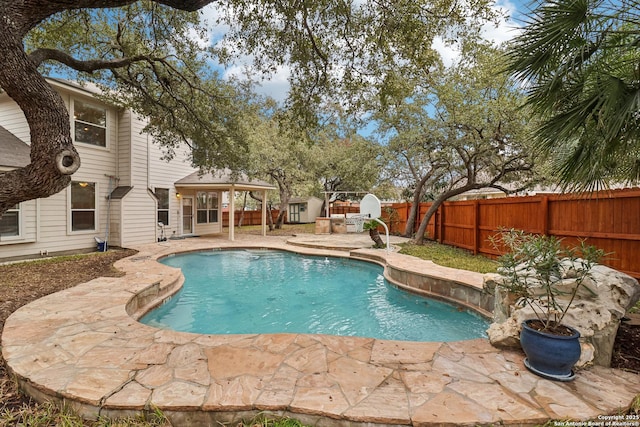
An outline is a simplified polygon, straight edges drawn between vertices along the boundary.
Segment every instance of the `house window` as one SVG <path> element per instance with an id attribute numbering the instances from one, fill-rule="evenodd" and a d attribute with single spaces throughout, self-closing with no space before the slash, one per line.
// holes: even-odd
<path id="1" fill-rule="evenodd" d="M 71 182 L 71 231 L 87 231 L 96 229 L 96 184 L 88 182 Z"/>
<path id="2" fill-rule="evenodd" d="M 14 237 L 20 235 L 20 205 L 15 205 L 3 214 L 0 220 L 0 237 Z"/>
<path id="3" fill-rule="evenodd" d="M 218 223 L 218 192 L 197 192 L 197 224 Z"/>
<path id="4" fill-rule="evenodd" d="M 155 194 L 157 198 L 157 222 L 161 223 L 166 226 L 169 225 L 169 189 L 163 188 L 155 188 Z"/>
<path id="5" fill-rule="evenodd" d="M 106 147 L 106 130 L 107 114 L 106 109 L 93 105 L 79 101 L 74 101 L 73 107 L 74 111 L 74 129 L 75 141 L 102 147 Z"/>

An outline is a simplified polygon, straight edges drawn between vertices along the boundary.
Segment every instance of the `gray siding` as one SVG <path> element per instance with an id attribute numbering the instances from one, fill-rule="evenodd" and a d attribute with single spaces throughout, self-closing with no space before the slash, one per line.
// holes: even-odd
<path id="1" fill-rule="evenodd" d="M 196 171 L 190 164 L 188 152 L 186 148 L 176 150 L 174 159 L 169 162 L 162 159 L 163 155 L 163 149 L 158 144 L 151 142 L 150 147 L 150 159 L 151 163 L 150 178 L 150 187 L 155 190 L 155 188 L 169 188 L 169 223 L 165 230 L 165 236 L 168 237 L 181 234 L 181 200 L 176 197 L 176 191 L 174 184 L 177 180 L 186 176 Z"/>

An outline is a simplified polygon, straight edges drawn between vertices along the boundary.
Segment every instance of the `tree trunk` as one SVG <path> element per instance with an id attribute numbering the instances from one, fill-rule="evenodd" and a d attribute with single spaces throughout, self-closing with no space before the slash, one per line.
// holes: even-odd
<path id="1" fill-rule="evenodd" d="M 289 201 L 291 197 L 291 190 L 288 184 L 284 178 L 279 175 L 275 174 L 270 176 L 277 182 L 279 190 L 280 204 L 280 211 L 275 224 L 275 229 L 281 229 L 285 221 L 287 212 L 288 212 Z"/>
<path id="2" fill-rule="evenodd" d="M 269 231 L 273 231 L 274 227 L 273 219 L 271 211 L 272 211 L 271 206 L 269 203 L 267 206 L 267 222 L 269 230 Z M 266 203 L 266 201 L 252 192 L 249 192 L 249 196 L 255 200 L 260 202 L 261 203 Z"/>
<path id="3" fill-rule="evenodd" d="M 244 195 L 243 203 L 241 213 L 238 222 L 238 227 L 242 227 L 242 224 L 244 219 L 246 207 L 247 199 L 247 193 L 245 190 Z"/>
<path id="4" fill-rule="evenodd" d="M 275 223 L 275 229 L 281 229 L 285 221 L 288 210 L 290 196 L 287 192 L 280 190 L 280 210 Z"/>
<path id="5" fill-rule="evenodd" d="M 0 215 L 18 203 L 23 201 L 50 196 L 57 193 L 68 186 L 71 180 L 70 175 L 80 168 L 80 158 L 73 144 L 70 131 L 70 117 L 62 98 L 45 80 L 23 50 L 22 37 L 15 28 L 15 20 L 20 21 L 22 17 L 15 17 L 6 10 L 0 16 L 0 50 L 3 54 L 0 70 L 0 86 L 18 105 L 24 114 L 30 129 L 31 141 L 31 163 L 25 167 L 0 174 Z"/>
<path id="6" fill-rule="evenodd" d="M 282 229 L 282 227 L 285 221 L 286 213 L 287 213 L 286 209 L 282 209 L 282 205 L 281 204 L 281 208 L 275 223 L 275 229 Z"/>
<path id="7" fill-rule="evenodd" d="M 424 243 L 424 238 L 426 231 L 427 226 L 430 220 L 433 215 L 444 201 L 445 199 L 440 202 L 438 198 L 430 207 L 423 218 L 417 231 L 415 237 L 413 241 L 416 244 L 420 245 Z"/>
<path id="8" fill-rule="evenodd" d="M 416 244 L 420 245 L 424 243 L 424 239 L 427 226 L 431 218 L 437 210 L 444 202 L 450 198 L 476 188 L 484 188 L 480 185 L 475 184 L 473 185 L 468 185 L 452 190 L 447 191 L 436 198 L 426 213 L 421 222 L 413 241 Z"/>
<path id="9" fill-rule="evenodd" d="M 420 202 L 424 194 L 424 188 L 426 183 L 433 175 L 433 169 L 432 172 L 424 175 L 417 184 L 415 190 L 414 188 L 412 203 L 408 216 L 403 237 L 407 237 L 409 238 L 413 236 L 415 222 L 419 215 L 420 206 Z"/>
<path id="10" fill-rule="evenodd" d="M 382 248 L 386 247 L 381 237 L 377 228 L 373 228 L 369 229 L 369 234 L 371 238 L 375 243 L 374 247 L 378 248 Z"/>
<path id="11" fill-rule="evenodd" d="M 419 214 L 420 206 L 420 202 L 422 194 L 422 188 L 414 190 L 412 202 L 409 212 L 403 236 L 409 238 L 413 236 L 414 230 L 415 221 Z"/>

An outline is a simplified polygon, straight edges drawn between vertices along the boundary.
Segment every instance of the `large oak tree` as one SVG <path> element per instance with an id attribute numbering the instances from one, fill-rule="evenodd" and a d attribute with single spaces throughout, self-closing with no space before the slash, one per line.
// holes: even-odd
<path id="1" fill-rule="evenodd" d="M 406 237 L 411 235 L 420 203 L 425 192 L 433 196 L 433 202 L 421 221 L 415 236 L 415 243 L 423 243 L 428 222 L 444 201 L 468 191 L 486 188 L 494 188 L 507 192 L 518 190 L 529 186 L 533 174 L 534 156 L 528 143 L 530 137 L 528 111 L 522 108 L 525 98 L 507 74 L 498 72 L 505 61 L 501 51 L 490 46 L 480 44 L 473 54 L 462 58 L 459 63 L 441 72 L 437 83 L 426 91 L 398 104 L 381 119 L 382 124 L 396 132 L 388 147 L 400 162 L 394 165 L 406 173 L 405 179 L 413 191 L 411 217 L 405 232 Z"/>
<path id="2" fill-rule="evenodd" d="M 21 201 L 50 196 L 64 189 L 70 183 L 70 177 L 80 166 L 80 158 L 74 146 L 70 131 L 70 118 L 62 98 L 46 81 L 40 68 L 45 62 L 54 61 L 76 70 L 88 73 L 125 67 L 137 62 L 152 64 L 166 62 L 166 58 L 152 58 L 143 54 L 131 56 L 117 53 L 117 49 L 109 56 L 100 56 L 89 59 L 84 59 L 72 56 L 70 50 L 44 48 L 25 48 L 25 39 L 41 25 L 55 25 L 55 16 L 62 13 L 75 14 L 84 8 L 109 8 L 131 5 L 132 1 L 119 0 L 85 1 L 60 1 L 28 0 L 22 1 L 2 0 L 0 4 L 0 51 L 2 59 L 0 66 L 0 86 L 18 105 L 24 113 L 30 129 L 31 145 L 31 162 L 28 166 L 0 174 L 0 214 Z M 155 3 L 186 11 L 195 11 L 210 2 L 202 0 L 181 1 L 175 0 L 162 0 Z M 95 34 L 76 34 L 78 38 L 95 36 Z"/>
<path id="3" fill-rule="evenodd" d="M 336 0 L 301 0 L 286 2 L 275 0 L 108 1 L 0 0 L 0 87 L 19 105 L 26 117 L 31 131 L 31 162 L 27 167 L 0 174 L 0 214 L 21 201 L 52 195 L 66 187 L 81 163 L 70 133 L 69 115 L 62 100 L 42 76 L 52 71 L 98 84 L 111 100 L 150 118 L 149 132 L 166 147 L 169 157 L 178 143 L 193 144 L 193 164 L 207 169 L 236 166 L 242 162 L 245 142 L 235 109 L 235 91 L 213 71 L 216 62 L 229 66 L 244 55 L 254 58 L 251 72 L 268 74 L 281 65 L 290 68 L 289 108 L 304 126 L 314 123 L 323 102 L 338 102 L 356 118 L 362 112 L 384 106 L 387 98 L 401 92 L 412 92 L 406 83 L 429 85 L 430 71 L 440 58 L 433 48 L 434 39 L 457 40 L 464 33 L 473 32 L 492 15 L 489 0 L 471 1 L 439 0 L 390 0 L 363 2 Z M 211 2 L 218 10 L 218 20 L 212 25 L 224 25 L 228 32 L 224 40 L 205 49 L 197 41 L 206 37 L 207 29 L 194 12 Z"/>

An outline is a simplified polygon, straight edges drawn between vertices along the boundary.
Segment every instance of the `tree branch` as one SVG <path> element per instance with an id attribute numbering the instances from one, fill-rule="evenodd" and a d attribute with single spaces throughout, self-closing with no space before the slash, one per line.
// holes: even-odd
<path id="1" fill-rule="evenodd" d="M 76 0 L 72 2 L 67 2 L 56 0 L 35 0 L 35 1 L 25 1 L 25 7 L 40 7 L 44 9 L 60 11 L 64 10 L 84 8 L 109 8 L 126 6 L 135 2 L 138 0 Z M 175 9 L 187 11 L 196 11 L 216 0 L 156 0 L 156 3 L 164 5 Z"/>
<path id="2" fill-rule="evenodd" d="M 49 17 L 55 14 L 68 10 L 86 8 L 98 9 L 99 8 L 112 8 L 126 6 L 135 2 L 137 0 L 81 0 L 71 1 L 49 0 L 24 0 L 20 2 L 12 0 L 1 0 L 0 7 L 7 16 L 11 15 L 11 27 L 22 37 L 30 30 Z M 180 10 L 191 12 L 196 11 L 216 0 L 189 0 L 185 1 L 175 0 L 157 0 L 156 3 Z"/>
<path id="3" fill-rule="evenodd" d="M 75 70 L 90 73 L 99 70 L 119 68 L 125 67 L 139 61 L 148 61 L 150 62 L 163 61 L 163 58 L 154 58 L 143 55 L 110 60 L 90 60 L 84 61 L 75 59 L 70 55 L 65 52 L 55 49 L 39 48 L 29 54 L 29 59 L 37 66 L 41 65 L 44 61 L 53 60 L 61 63 Z"/>

